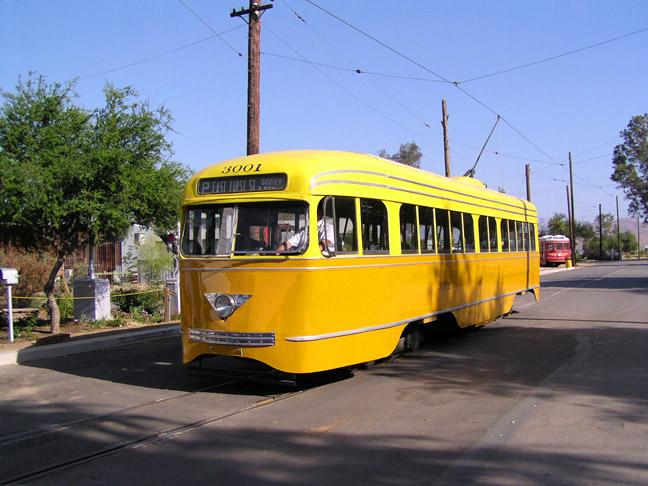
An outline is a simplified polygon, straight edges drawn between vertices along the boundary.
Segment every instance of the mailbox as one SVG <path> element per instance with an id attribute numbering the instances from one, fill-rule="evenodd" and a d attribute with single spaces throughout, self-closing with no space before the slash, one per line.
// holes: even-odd
<path id="1" fill-rule="evenodd" d="M 0 268 L 0 285 L 14 285 L 18 284 L 19 275 L 17 270 L 13 268 L 6 268 L 2 267 L 4 268 Z"/>

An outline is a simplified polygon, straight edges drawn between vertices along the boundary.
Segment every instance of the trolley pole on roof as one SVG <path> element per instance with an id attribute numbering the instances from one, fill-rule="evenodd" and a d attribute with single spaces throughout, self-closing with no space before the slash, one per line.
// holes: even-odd
<path id="1" fill-rule="evenodd" d="M 450 151 L 448 133 L 448 117 L 446 100 L 442 98 L 442 119 L 441 123 L 443 128 L 444 154 L 445 168 L 445 177 L 451 177 L 450 162 Z"/>
<path id="2" fill-rule="evenodd" d="M 573 180 L 572 157 L 571 152 L 569 152 L 569 163 L 570 185 L 571 213 L 571 220 L 570 229 L 572 238 L 571 239 L 571 246 L 572 254 L 573 266 L 576 266 L 576 261 L 575 252 L 576 248 L 575 235 L 575 217 L 573 184 Z"/>
<path id="3" fill-rule="evenodd" d="M 527 199 L 530 203 L 531 199 L 531 192 L 530 171 L 530 164 L 525 165 L 526 183 Z"/>
<path id="4" fill-rule="evenodd" d="M 248 96 L 247 119 L 247 155 L 258 154 L 260 145 L 259 140 L 260 109 L 260 17 L 264 11 L 273 7 L 271 4 L 264 5 L 260 5 L 258 0 L 250 0 L 248 9 L 241 8 L 239 11 L 234 10 L 230 13 L 230 17 L 239 17 L 248 16 L 247 22 L 249 27 L 248 38 Z"/>

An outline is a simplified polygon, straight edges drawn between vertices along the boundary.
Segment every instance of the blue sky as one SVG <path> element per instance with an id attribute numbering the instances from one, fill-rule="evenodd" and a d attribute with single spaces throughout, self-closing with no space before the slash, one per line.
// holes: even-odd
<path id="1" fill-rule="evenodd" d="M 576 219 L 592 221 L 601 203 L 605 212 L 615 213 L 615 195 L 619 195 L 622 218 L 627 210 L 621 193 L 609 179 L 612 170 L 611 153 L 630 117 L 648 112 L 648 31 L 533 66 L 474 81 L 467 80 L 612 39 L 648 27 L 648 4 L 645 0 L 535 1 L 518 0 L 466 1 L 313 0 L 321 6 L 426 67 L 422 69 L 338 21 L 305 0 L 276 0 L 262 18 L 262 68 L 261 151 L 307 148 L 338 149 L 376 154 L 381 148 L 394 153 L 401 143 L 416 141 L 423 151 L 423 169 L 444 173 L 440 99 L 448 99 L 453 173 L 459 175 L 471 167 L 495 120 L 495 115 L 449 83 L 440 82 L 430 70 L 451 81 L 463 81 L 459 86 L 506 119 L 524 138 L 505 122 L 499 124 L 477 168 L 477 177 L 493 188 L 503 187 L 509 194 L 525 197 L 524 164 L 532 164 L 532 198 L 544 218 L 566 210 L 567 153 L 574 154 Z M 131 85 L 154 105 L 164 104 L 173 113 L 175 159 L 195 169 L 246 153 L 247 28 L 240 18 L 231 19 L 229 13 L 247 0 L 182 0 L 150 0 L 109 0 L 98 2 L 75 0 L 0 0 L 0 88 L 12 91 L 19 76 L 33 70 L 55 82 L 78 78 L 79 104 L 91 108 L 101 104 L 103 84 Z M 284 56 L 390 76 L 362 74 L 277 57 Z M 218 33 L 230 31 L 217 38 L 204 22 Z"/>

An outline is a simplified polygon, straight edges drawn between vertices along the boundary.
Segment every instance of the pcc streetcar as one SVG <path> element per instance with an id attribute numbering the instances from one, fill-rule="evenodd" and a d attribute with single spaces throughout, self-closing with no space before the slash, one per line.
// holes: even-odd
<path id="1" fill-rule="evenodd" d="M 537 215 L 535 206 L 527 201 L 487 189 L 482 182 L 466 177 L 448 178 L 370 155 L 331 151 L 292 151 L 256 155 L 215 164 L 196 174 L 186 186 L 183 198 L 180 266 L 181 276 L 183 362 L 188 363 L 207 355 L 221 355 L 253 359 L 288 373 L 311 373 L 376 360 L 390 355 L 404 335 L 410 339 L 426 326 L 434 326 L 437 319 L 453 318 L 460 327 L 483 325 L 510 311 L 516 295 L 530 291 L 539 299 L 539 258 L 537 250 Z"/>
<path id="2" fill-rule="evenodd" d="M 570 241 L 566 236 L 560 235 L 546 235 L 539 238 L 540 252 L 540 266 L 558 266 L 565 263 L 572 258 L 572 254 L 571 250 Z"/>

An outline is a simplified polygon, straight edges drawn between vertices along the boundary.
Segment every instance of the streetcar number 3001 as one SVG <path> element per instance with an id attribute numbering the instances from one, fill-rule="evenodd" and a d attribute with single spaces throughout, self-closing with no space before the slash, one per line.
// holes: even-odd
<path id="1" fill-rule="evenodd" d="M 234 165 L 226 166 L 222 169 L 221 174 L 239 173 L 250 173 L 259 172 L 263 164 L 248 164 L 244 165 Z"/>

